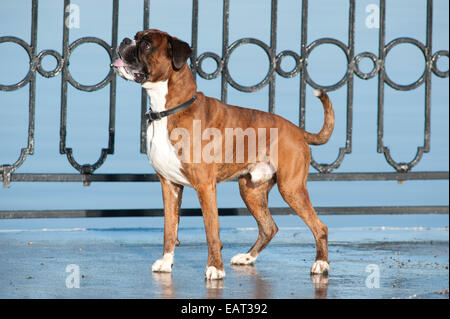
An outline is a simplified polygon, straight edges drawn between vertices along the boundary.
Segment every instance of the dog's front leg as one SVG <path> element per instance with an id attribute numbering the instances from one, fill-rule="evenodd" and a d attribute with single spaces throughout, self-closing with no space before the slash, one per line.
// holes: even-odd
<path id="1" fill-rule="evenodd" d="M 201 207 L 203 216 L 208 246 L 208 258 L 205 275 L 206 279 L 210 280 L 221 279 L 226 276 L 225 275 L 221 252 L 222 246 L 219 235 L 219 224 L 218 211 L 216 197 L 216 187 L 215 183 L 210 183 L 206 184 L 202 184 L 196 187 L 195 188 L 197 192 Z"/>
<path id="2" fill-rule="evenodd" d="M 152 266 L 152 271 L 157 272 L 171 272 L 174 259 L 174 249 L 177 242 L 177 238 L 179 218 L 179 213 L 181 202 L 183 189 L 182 185 L 175 184 L 165 179 L 158 174 L 160 179 L 162 190 L 164 206 L 164 243 L 163 258 L 157 260 Z"/>

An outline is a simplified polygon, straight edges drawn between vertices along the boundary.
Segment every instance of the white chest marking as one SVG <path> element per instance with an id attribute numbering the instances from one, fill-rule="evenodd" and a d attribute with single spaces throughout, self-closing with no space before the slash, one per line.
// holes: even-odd
<path id="1" fill-rule="evenodd" d="M 187 186 L 191 185 L 181 171 L 181 162 L 177 156 L 174 148 L 169 139 L 167 127 L 167 117 L 165 117 L 160 120 L 154 121 L 152 123 L 147 129 L 147 154 L 150 162 L 156 171 L 169 181 Z M 149 95 L 152 108 L 153 111 L 158 112 L 165 110 L 166 97 L 168 90 L 168 80 L 154 83 L 148 82 L 143 85 Z"/>

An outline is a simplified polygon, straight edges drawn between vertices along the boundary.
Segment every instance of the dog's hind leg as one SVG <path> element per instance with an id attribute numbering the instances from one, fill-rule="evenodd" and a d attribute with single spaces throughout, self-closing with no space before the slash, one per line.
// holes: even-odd
<path id="1" fill-rule="evenodd" d="M 251 181 L 251 175 L 246 175 L 239 178 L 239 183 L 240 193 L 247 207 L 257 221 L 259 232 L 258 238 L 255 243 L 247 253 L 235 255 L 231 260 L 232 264 L 246 265 L 253 264 L 259 254 L 268 244 L 278 231 L 278 229 L 270 214 L 268 207 L 268 194 L 275 183 L 275 177 L 261 184 L 256 184 Z"/>
<path id="2" fill-rule="evenodd" d="M 322 223 L 318 217 L 310 201 L 306 186 L 307 168 L 300 169 L 298 168 L 291 170 L 287 175 L 282 168 L 277 173 L 277 181 L 279 190 L 283 198 L 288 204 L 303 220 L 312 232 L 316 243 L 316 258 L 311 270 L 311 274 L 326 274 L 329 272 L 328 253 L 328 227 Z"/>
<path id="3" fill-rule="evenodd" d="M 311 269 L 311 274 L 328 274 L 329 270 L 328 253 L 328 227 L 322 223 L 318 217 L 310 201 L 306 186 L 305 186 L 295 190 L 291 190 L 287 192 L 280 192 L 289 205 L 302 219 L 307 225 L 312 232 L 314 236 L 316 244 L 316 255 L 315 262 Z"/>

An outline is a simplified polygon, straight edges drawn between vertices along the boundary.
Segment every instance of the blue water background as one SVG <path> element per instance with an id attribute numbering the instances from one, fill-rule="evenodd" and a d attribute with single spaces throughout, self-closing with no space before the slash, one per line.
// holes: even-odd
<path id="1" fill-rule="evenodd" d="M 0 188 L 0 210 L 44 209 L 147 208 L 163 207 L 159 183 L 92 183 L 89 188 L 77 183 L 12 183 L 11 188 Z M 308 182 L 311 201 L 317 206 L 448 205 L 448 181 L 408 181 L 402 184 L 392 181 L 355 182 Z M 50 79 L 36 74 L 35 151 L 16 172 L 21 173 L 77 173 L 59 152 L 61 89 L 61 74 Z M 108 144 L 109 86 L 91 93 L 79 91 L 68 84 L 67 146 L 73 149 L 75 159 L 80 163 L 94 163 Z M 337 172 L 394 172 L 381 154 L 377 153 L 377 76 L 369 80 L 363 80 L 354 75 L 354 90 L 352 153 L 346 155 Z M 399 92 L 385 85 L 384 144 L 390 147 L 393 158 L 399 162 L 410 162 L 424 142 L 424 84 L 412 91 Z M 115 151 L 95 173 L 153 173 L 146 156 L 139 153 L 140 123 L 140 86 L 118 78 L 117 88 Z M 27 142 L 28 112 L 28 86 L 9 92 L 0 91 L 0 165 L 14 163 Z M 449 109 L 448 78 L 442 79 L 433 74 L 431 102 L 431 147 L 413 171 L 448 171 L 449 155 Z M 270 0 L 235 1 L 230 4 L 230 43 L 244 37 L 253 37 L 270 44 Z M 425 44 L 426 39 L 426 0 L 392 0 L 387 2 L 386 43 L 398 37 L 412 37 Z M 332 37 L 348 44 L 348 1 L 317 0 L 309 2 L 308 43 L 323 37 Z M 177 0 L 152 0 L 150 7 L 150 27 L 167 31 L 189 43 L 191 39 L 192 2 Z M 70 29 L 70 43 L 84 36 L 99 37 L 111 43 L 112 0 L 73 0 L 80 9 L 80 29 Z M 77 82 L 91 85 L 99 82 L 108 74 L 110 60 L 105 50 L 96 44 L 84 44 L 75 49 L 70 58 L 70 72 Z M 241 85 L 254 85 L 263 79 L 268 70 L 268 60 L 263 50 L 253 45 L 244 45 L 235 50 L 230 58 L 230 75 Z M 63 1 L 40 0 L 38 10 L 37 53 L 49 48 L 62 53 Z M 198 55 L 208 50 L 222 56 L 222 0 L 200 0 L 199 5 Z M 308 71 L 315 82 L 324 85 L 336 83 L 345 74 L 347 62 L 344 53 L 334 45 L 322 45 L 312 51 L 308 61 Z M 422 75 L 425 61 L 420 50 L 408 44 L 402 44 L 391 49 L 386 61 L 387 74 L 398 84 L 411 84 Z M 300 53 L 301 35 L 301 1 L 280 0 L 278 6 L 277 54 L 288 49 Z M 14 1 L 0 0 L 0 36 L 15 36 L 30 42 L 31 0 Z M 347 86 L 330 93 L 336 113 L 336 130 L 329 143 L 324 146 L 313 147 L 313 156 L 319 163 L 329 163 L 336 159 L 339 149 L 345 146 Z M 16 44 L 2 43 L 0 47 L 0 84 L 13 84 L 25 77 L 30 66 L 26 51 Z M 288 79 L 276 75 L 275 112 L 298 124 L 300 75 Z M 378 29 L 366 27 L 366 6 L 379 1 L 358 0 L 356 4 L 355 39 L 355 55 L 368 50 L 378 56 Z M 132 36 L 142 28 L 142 0 L 122 0 L 119 4 L 119 39 Z M 448 50 L 449 1 L 435 0 L 433 12 L 433 51 Z M 268 110 L 268 86 L 254 93 L 242 93 L 228 86 L 228 103 Z M 313 97 L 311 87 L 307 86 L 306 107 L 306 130 L 319 131 L 323 118 L 319 101 Z M 236 183 L 221 183 L 218 188 L 218 207 L 244 207 Z M 211 96 L 220 97 L 221 79 L 205 80 L 197 76 L 198 89 Z M 194 190 L 185 188 L 182 207 L 200 207 Z M 270 206 L 287 206 L 275 188 L 270 195 Z M 49 71 L 55 67 L 55 60 L 47 56 L 41 65 Z M 214 71 L 216 63 L 205 59 L 204 68 L 208 73 Z M 448 70 L 448 57 L 438 60 L 439 70 Z M 286 59 L 282 64 L 284 71 L 293 68 L 292 60 Z M 367 72 L 372 67 L 369 61 L 361 61 L 361 68 Z"/>

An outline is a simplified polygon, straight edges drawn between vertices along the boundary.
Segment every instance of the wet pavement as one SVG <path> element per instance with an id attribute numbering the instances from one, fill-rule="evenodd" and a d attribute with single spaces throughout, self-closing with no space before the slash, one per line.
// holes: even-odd
<path id="1" fill-rule="evenodd" d="M 224 280 L 208 282 L 204 280 L 207 251 L 202 219 L 198 217 L 181 217 L 179 233 L 180 246 L 175 249 L 175 263 L 171 274 L 151 273 L 151 264 L 162 255 L 163 219 L 158 217 L 0 220 L 0 298 L 277 298 L 449 298 L 449 219 L 448 215 L 371 215 L 319 216 L 329 229 L 330 277 L 311 277 L 309 271 L 315 256 L 313 236 L 297 216 L 273 216 L 279 228 L 279 233 L 259 257 L 254 266 L 231 266 L 229 261 L 234 255 L 248 250 L 257 238 L 257 227 L 252 217 L 242 216 L 220 218 L 226 276 Z"/>

